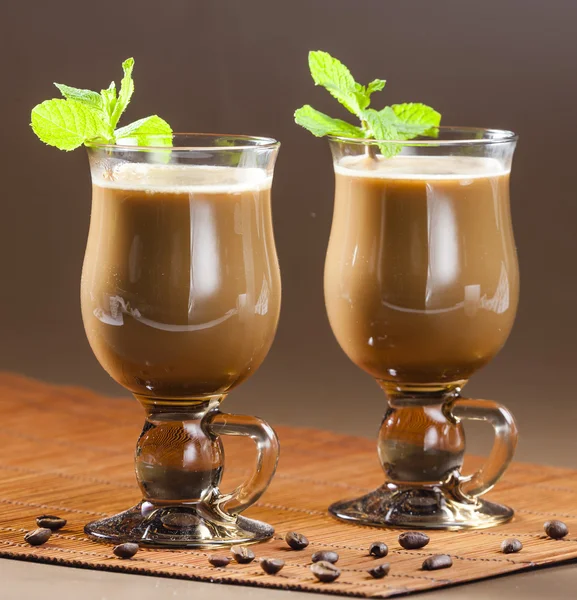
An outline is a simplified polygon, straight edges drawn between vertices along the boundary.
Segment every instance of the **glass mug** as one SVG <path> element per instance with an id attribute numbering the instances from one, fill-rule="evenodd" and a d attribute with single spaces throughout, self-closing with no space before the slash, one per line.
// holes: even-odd
<path id="1" fill-rule="evenodd" d="M 256 417 L 222 413 L 218 407 L 230 391 L 256 371 L 267 354 L 275 334 L 280 310 L 281 284 L 271 219 L 270 187 L 279 144 L 275 140 L 255 137 L 188 134 L 175 134 L 171 148 L 160 139 L 157 147 L 94 145 L 88 149 L 93 185 L 91 221 L 82 275 L 81 300 L 83 321 L 91 348 L 104 369 L 135 396 L 145 410 L 146 420 L 135 451 L 136 475 L 144 500 L 121 514 L 87 524 L 84 531 L 93 538 L 116 543 L 130 541 L 148 546 L 203 547 L 251 542 L 270 538 L 275 531 L 270 525 L 239 516 L 241 512 L 258 500 L 274 475 L 280 447 L 272 427 Z M 251 477 L 229 494 L 219 490 L 224 464 L 222 435 L 249 436 L 257 445 L 257 462 Z"/>
<path id="2" fill-rule="evenodd" d="M 336 518 L 370 525 L 428 528 L 483 528 L 511 519 L 512 509 L 479 498 L 493 486 L 511 461 L 518 437 L 514 421 L 507 409 L 495 402 L 462 398 L 461 390 L 473 373 L 491 360 L 505 343 L 513 324 L 518 301 L 519 275 L 509 207 L 509 174 L 517 137 L 508 131 L 441 127 L 437 138 L 388 143 L 390 149 L 401 150 L 395 158 L 383 158 L 373 140 L 330 138 L 336 180 L 334 213 L 325 266 L 325 302 L 330 324 L 339 345 L 354 363 L 375 378 L 386 394 L 388 406 L 378 435 L 378 454 L 387 479 L 380 488 L 360 498 L 335 503 L 328 509 Z M 484 466 L 471 476 L 461 474 L 466 439 L 461 421 L 467 419 L 488 420 L 495 429 L 495 444 Z"/>

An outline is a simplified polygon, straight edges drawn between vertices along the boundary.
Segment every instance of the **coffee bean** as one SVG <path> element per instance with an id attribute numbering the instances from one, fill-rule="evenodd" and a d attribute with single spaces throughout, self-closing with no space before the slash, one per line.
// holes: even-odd
<path id="1" fill-rule="evenodd" d="M 445 554 L 438 554 L 428 557 L 422 564 L 422 569 L 428 571 L 435 570 L 452 567 L 452 560 L 450 556 Z"/>
<path id="2" fill-rule="evenodd" d="M 544 523 L 544 530 L 547 535 L 551 538 L 556 539 L 562 539 L 568 534 L 568 530 L 567 526 L 564 522 L 557 520 L 552 520 Z"/>
<path id="3" fill-rule="evenodd" d="M 381 542 L 375 542 L 370 545 L 369 550 L 369 554 L 377 558 L 381 558 L 387 556 L 388 552 L 388 547 L 385 543 Z"/>
<path id="4" fill-rule="evenodd" d="M 286 534 L 285 539 L 286 543 L 294 550 L 301 550 L 305 548 L 309 545 L 309 540 L 303 535 L 297 532 L 291 531 Z"/>
<path id="5" fill-rule="evenodd" d="M 208 559 L 209 563 L 215 567 L 220 567 L 224 568 L 231 562 L 231 558 L 227 556 L 223 555 L 211 555 Z"/>
<path id="6" fill-rule="evenodd" d="M 336 566 L 329 562 L 325 561 L 321 561 L 312 564 L 310 568 L 313 574 L 319 581 L 327 583 L 335 581 L 340 575 L 341 571 Z"/>
<path id="7" fill-rule="evenodd" d="M 372 577 L 376 579 L 380 579 L 384 577 L 389 574 L 390 568 L 390 563 L 386 563 L 375 566 L 367 571 Z"/>
<path id="8" fill-rule="evenodd" d="M 398 540 L 400 545 L 405 549 L 417 549 L 425 547 L 429 543 L 430 539 L 426 534 L 419 532 L 404 532 L 400 534 Z"/>
<path id="9" fill-rule="evenodd" d="M 313 553 L 311 559 L 313 563 L 324 561 L 335 564 L 339 559 L 339 555 L 336 552 L 332 551 L 318 551 Z"/>
<path id="10" fill-rule="evenodd" d="M 231 546 L 231 552 L 233 557 L 236 562 L 240 564 L 247 564 L 251 562 L 255 559 L 255 555 L 253 551 L 249 548 L 245 546 Z"/>
<path id="11" fill-rule="evenodd" d="M 42 515 L 36 518 L 37 525 L 42 528 L 47 528 L 53 531 L 59 530 L 67 524 L 67 520 L 57 516 L 49 515 Z"/>
<path id="12" fill-rule="evenodd" d="M 270 575 L 275 575 L 284 567 L 285 563 L 282 559 L 277 559 L 271 558 L 269 559 L 265 558 L 260 561 L 260 566 L 264 572 Z"/>
<path id="13" fill-rule="evenodd" d="M 24 539 L 27 543 L 33 546 L 38 546 L 46 543 L 52 534 L 51 530 L 47 528 L 39 528 L 25 534 Z"/>
<path id="14" fill-rule="evenodd" d="M 512 553 L 516 553 L 522 550 L 523 546 L 520 540 L 514 538 L 502 540 L 501 547 L 501 551 L 506 554 Z"/>
<path id="15" fill-rule="evenodd" d="M 122 559 L 128 559 L 133 557 L 137 553 L 139 549 L 139 545 L 137 543 L 133 543 L 127 542 L 114 547 L 113 552 L 116 556 Z"/>

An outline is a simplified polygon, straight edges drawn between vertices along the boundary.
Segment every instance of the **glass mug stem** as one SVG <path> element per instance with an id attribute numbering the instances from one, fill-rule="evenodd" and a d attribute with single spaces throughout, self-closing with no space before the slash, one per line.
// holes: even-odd
<path id="1" fill-rule="evenodd" d="M 131 537 L 140 544 L 156 546 L 188 545 L 182 536 L 185 532 L 191 547 L 250 542 L 268 538 L 273 532 L 272 527 L 260 522 L 237 516 L 256 502 L 267 488 L 276 470 L 279 452 L 279 444 L 275 432 L 267 423 L 256 417 L 223 413 L 218 409 L 224 394 L 185 404 L 150 403 L 148 398 L 136 395 L 146 411 L 146 420 L 136 446 L 135 465 L 137 480 L 143 495 L 143 501 L 124 514 L 131 514 L 129 531 L 118 531 L 119 523 L 117 517 L 88 524 L 85 531 L 97 539 L 108 541 L 124 541 Z M 256 466 L 249 478 L 231 492 L 223 494 L 219 489 L 224 467 L 224 451 L 221 437 L 225 435 L 250 437 L 255 443 L 257 451 Z"/>
<path id="2" fill-rule="evenodd" d="M 415 391 L 401 392 L 394 386 L 382 383 L 387 395 L 388 405 L 378 436 L 378 453 L 387 481 L 381 488 L 355 500 L 335 503 L 329 509 L 336 517 L 358 521 L 370 517 L 372 525 L 437 528 L 454 528 L 487 527 L 512 518 L 513 512 L 509 508 L 482 500 L 478 498 L 491 489 L 506 469 L 513 457 L 517 441 L 517 429 L 511 413 L 503 406 L 493 401 L 469 399 L 460 396 L 460 386 L 455 386 L 441 392 Z M 462 475 L 462 468 L 465 449 L 465 432 L 461 421 L 468 419 L 488 421 L 494 428 L 495 440 L 488 458 L 482 467 L 472 475 Z"/>

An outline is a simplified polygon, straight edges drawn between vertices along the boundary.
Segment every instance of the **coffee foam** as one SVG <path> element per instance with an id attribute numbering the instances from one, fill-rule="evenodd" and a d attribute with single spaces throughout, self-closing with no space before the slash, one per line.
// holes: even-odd
<path id="1" fill-rule="evenodd" d="M 413 180 L 466 180 L 478 178 L 496 177 L 508 174 L 511 170 L 505 167 L 498 159 L 482 157 L 450 156 L 439 157 L 431 156 L 397 156 L 392 158 L 376 157 L 375 159 L 363 156 L 345 156 L 335 166 L 335 172 L 342 175 L 378 179 Z"/>
<path id="2" fill-rule="evenodd" d="M 137 191 L 144 191 L 150 193 L 188 193 L 221 194 L 237 193 L 262 190 L 270 188 L 272 181 L 272 176 L 268 175 L 263 169 L 254 168 L 186 165 L 157 165 L 159 164 L 126 163 L 108 164 L 103 167 L 95 166 L 92 170 L 92 176 L 93 184 L 103 188 Z"/>

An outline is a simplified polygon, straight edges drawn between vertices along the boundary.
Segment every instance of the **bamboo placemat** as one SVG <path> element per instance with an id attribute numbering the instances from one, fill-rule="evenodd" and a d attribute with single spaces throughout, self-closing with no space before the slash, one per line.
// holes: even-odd
<path id="1" fill-rule="evenodd" d="M 114 558 L 110 546 L 90 542 L 83 533 L 84 522 L 125 509 L 140 500 L 133 472 L 133 449 L 143 420 L 141 409 L 135 401 L 103 397 L 83 389 L 50 385 L 10 374 L 0 374 L 1 439 L 0 478 L 0 556 L 61 565 L 245 585 L 380 598 L 456 584 L 577 558 L 577 471 L 515 463 L 490 498 L 515 506 L 517 515 L 511 523 L 489 530 L 465 532 L 432 532 L 430 545 L 419 551 L 405 551 L 397 543 L 398 531 L 373 529 L 340 523 L 327 515 L 326 508 L 332 501 L 366 492 L 381 484 L 383 477 L 377 462 L 374 441 L 317 430 L 277 427 L 283 450 L 275 481 L 259 503 L 246 514 L 273 524 L 277 532 L 275 539 L 254 547 L 257 557 L 281 557 L 287 564 L 278 576 L 265 575 L 256 563 L 216 569 L 208 564 L 206 551 L 141 550 L 131 561 Z M 340 556 L 341 577 L 332 584 L 316 583 L 309 570 L 311 551 L 334 548 Z M 35 527 L 35 517 L 44 513 L 61 515 L 69 520 L 66 527 L 53 535 L 46 545 L 34 548 L 24 543 L 23 533 Z M 249 442 L 227 438 L 225 443 L 235 451 L 228 453 L 226 471 L 229 476 L 225 490 L 240 481 L 255 452 Z M 366 555 L 369 543 L 382 540 L 391 548 L 388 557 L 377 562 L 391 562 L 391 572 L 387 578 L 375 581 L 365 572 L 376 560 Z M 555 541 L 543 536 L 542 523 L 549 518 L 563 518 L 571 532 L 565 540 Z M 453 556 L 453 568 L 429 573 L 419 569 L 424 557 L 443 552 Z M 289 529 L 303 532 L 312 543 L 304 552 L 290 551 L 281 538 Z M 499 550 L 500 542 L 507 537 L 521 538 L 525 548 L 518 554 L 504 555 Z"/>

